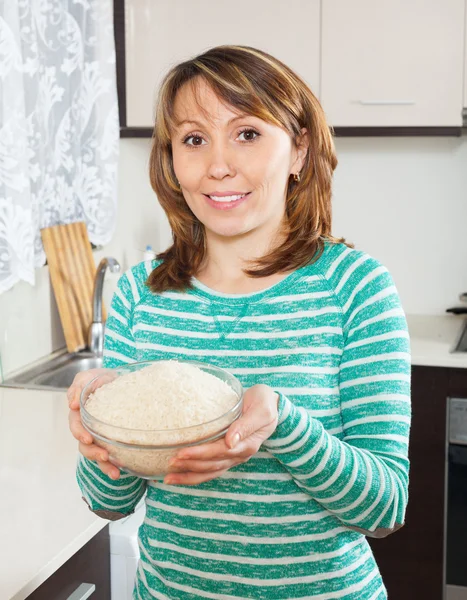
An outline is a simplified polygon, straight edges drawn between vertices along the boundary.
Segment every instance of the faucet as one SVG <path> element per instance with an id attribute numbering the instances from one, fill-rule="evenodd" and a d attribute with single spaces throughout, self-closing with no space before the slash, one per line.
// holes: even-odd
<path id="1" fill-rule="evenodd" d="M 101 357 L 103 354 L 104 328 L 102 310 L 102 297 L 104 278 L 107 266 L 113 274 L 120 271 L 120 265 L 117 260 L 111 257 L 105 257 L 100 262 L 97 268 L 94 282 L 93 299 L 93 320 L 89 330 L 89 336 L 88 343 L 90 351 L 96 356 Z"/>

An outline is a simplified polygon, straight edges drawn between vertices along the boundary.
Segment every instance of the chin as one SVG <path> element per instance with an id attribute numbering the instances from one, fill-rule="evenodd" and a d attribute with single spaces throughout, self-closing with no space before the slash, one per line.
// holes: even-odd
<path id="1" fill-rule="evenodd" d="M 255 227 L 248 227 L 237 224 L 226 224 L 223 226 L 206 226 L 210 231 L 216 235 L 226 237 L 235 237 L 243 235 L 251 231 Z"/>

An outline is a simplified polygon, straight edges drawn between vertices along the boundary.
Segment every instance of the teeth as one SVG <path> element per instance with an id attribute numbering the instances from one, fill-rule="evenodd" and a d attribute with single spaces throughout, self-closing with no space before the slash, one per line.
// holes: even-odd
<path id="1" fill-rule="evenodd" d="M 219 202 L 229 202 L 233 201 L 238 200 L 246 196 L 246 194 L 242 194 L 244 195 L 236 195 L 219 197 L 215 196 L 208 196 L 213 200 Z"/>

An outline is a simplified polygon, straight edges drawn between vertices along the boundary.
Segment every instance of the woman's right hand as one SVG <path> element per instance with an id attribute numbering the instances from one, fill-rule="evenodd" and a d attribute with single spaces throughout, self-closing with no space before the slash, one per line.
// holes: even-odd
<path id="1" fill-rule="evenodd" d="M 82 426 L 80 411 L 80 398 L 81 392 L 85 385 L 97 376 L 103 373 L 107 373 L 109 369 L 91 369 L 77 374 L 74 379 L 72 384 L 67 391 L 67 397 L 70 410 L 69 415 L 69 427 L 72 434 L 79 442 L 79 452 L 88 459 L 95 461 L 103 473 L 116 480 L 120 477 L 120 470 L 109 462 L 108 452 L 104 449 L 94 444 L 94 440 L 89 432 Z"/>

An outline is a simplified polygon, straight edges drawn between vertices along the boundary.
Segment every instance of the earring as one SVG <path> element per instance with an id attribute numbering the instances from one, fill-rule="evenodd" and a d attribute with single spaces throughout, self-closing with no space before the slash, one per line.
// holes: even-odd
<path id="1" fill-rule="evenodd" d="M 295 182 L 299 182 L 300 180 L 300 173 L 298 172 L 294 174 L 293 175 L 293 179 Z"/>

